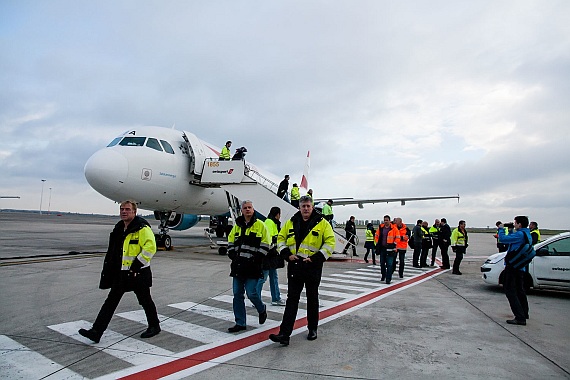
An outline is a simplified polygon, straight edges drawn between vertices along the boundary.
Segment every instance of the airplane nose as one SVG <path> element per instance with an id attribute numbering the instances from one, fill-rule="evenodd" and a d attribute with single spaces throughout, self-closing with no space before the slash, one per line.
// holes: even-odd
<path id="1" fill-rule="evenodd" d="M 86 163 L 84 169 L 84 173 L 87 180 L 91 187 L 103 195 L 113 200 L 117 192 L 121 187 L 126 179 L 128 174 L 128 161 L 123 155 L 110 148 L 106 148 L 97 152 L 90 157 Z"/>

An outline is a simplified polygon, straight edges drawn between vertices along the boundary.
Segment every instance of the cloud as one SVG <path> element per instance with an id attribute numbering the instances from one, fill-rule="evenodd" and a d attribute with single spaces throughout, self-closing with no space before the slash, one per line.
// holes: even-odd
<path id="1" fill-rule="evenodd" d="M 17 202 L 22 208 L 37 208 L 39 178 L 49 178 L 55 194 L 69 197 L 62 207 L 116 212 L 114 204 L 91 191 L 83 176 L 83 165 L 89 156 L 123 131 L 142 125 L 156 125 L 190 131 L 219 146 L 229 139 L 248 148 L 248 159 L 279 177 L 286 173 L 299 182 L 307 150 L 311 150 L 311 187 L 324 196 L 377 197 L 460 194 L 462 202 L 420 202 L 393 209 L 415 219 L 414 212 L 440 217 L 442 210 L 481 226 L 501 215 L 514 215 L 522 208 L 541 217 L 541 226 L 568 227 L 565 194 L 569 181 L 564 169 L 570 162 L 566 147 L 570 138 L 568 100 L 570 85 L 570 30 L 565 19 L 570 7 L 564 0 L 542 3 L 523 1 L 460 3 L 448 1 L 387 3 L 374 1 L 350 2 L 188 2 L 182 1 L 158 2 L 104 1 L 94 4 L 55 0 L 47 3 L 1 3 L 0 8 L 0 72 L 0 177 L 10 179 L 0 183 L 0 193 L 27 194 Z M 384 212 L 383 205 L 361 210 L 339 208 L 340 219 L 352 212 L 365 219 Z"/>

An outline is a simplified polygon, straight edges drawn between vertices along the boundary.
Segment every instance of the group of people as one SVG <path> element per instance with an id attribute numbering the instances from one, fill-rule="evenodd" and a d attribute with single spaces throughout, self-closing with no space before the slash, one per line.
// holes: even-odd
<path id="1" fill-rule="evenodd" d="M 277 207 L 272 207 L 264 223 L 257 218 L 252 200 L 241 201 L 241 215 L 237 217 L 228 238 L 228 256 L 231 260 L 230 274 L 232 278 L 233 306 L 235 325 L 227 329 L 232 333 L 247 330 L 245 296 L 251 301 L 258 313 L 258 324 L 264 324 L 267 318 L 267 309 L 261 297 L 263 285 L 269 276 L 272 305 L 286 306 L 279 333 L 269 335 L 269 339 L 287 346 L 293 330 L 302 291 L 305 287 L 307 301 L 308 341 L 317 339 L 319 297 L 318 292 L 324 262 L 332 255 L 336 243 L 331 224 L 314 210 L 312 197 L 303 195 L 299 200 L 299 211 L 281 226 L 280 218 L 281 210 Z M 98 344 L 125 292 L 133 291 L 145 312 L 148 328 L 141 334 L 141 338 L 150 338 L 160 333 L 161 329 L 156 307 L 151 296 L 152 276 L 149 263 L 157 250 L 155 237 L 148 222 L 136 214 L 137 206 L 134 201 L 123 201 L 120 206 L 121 221 L 117 223 L 110 237 L 100 282 L 100 289 L 111 289 L 95 321 L 90 329 L 81 328 L 78 333 Z M 287 263 L 288 283 L 287 302 L 280 298 L 277 269 L 283 267 Z"/>
<path id="2" fill-rule="evenodd" d="M 243 160 L 245 157 L 247 150 L 245 147 L 240 147 L 236 149 L 236 151 L 232 157 L 231 154 L 230 148 L 233 142 L 228 140 L 222 149 L 219 155 L 219 159 L 220 161 L 239 160 Z"/>
<path id="3" fill-rule="evenodd" d="M 456 228 L 452 231 L 445 218 L 435 220 L 430 228 L 427 221 L 418 220 L 411 231 L 399 217 L 392 220 L 389 215 L 385 215 L 382 223 L 377 230 L 372 223 L 368 223 L 366 229 L 366 239 L 364 245 L 366 252 L 363 260 L 368 263 L 368 258 L 371 254 L 373 265 L 376 265 L 376 255 L 380 260 L 382 280 L 389 283 L 396 268 L 396 262 L 400 262 L 399 271 L 399 277 L 403 278 L 405 254 L 408 247 L 413 249 L 413 255 L 412 266 L 418 268 L 434 266 L 438 248 L 441 252 L 442 262 L 441 269 L 451 269 L 448 251 L 450 245 L 456 255 L 451 273 L 461 275 L 459 267 L 468 246 L 468 236 L 465 226 L 465 221 L 461 220 Z M 352 215 L 345 227 L 347 233 L 355 234 L 354 218 Z M 429 266 L 427 261 L 431 251 L 431 258 Z"/>
<path id="4" fill-rule="evenodd" d="M 317 333 L 319 313 L 318 289 L 322 273 L 323 263 L 331 256 L 335 246 L 335 240 L 331 225 L 322 215 L 314 210 L 312 197 L 302 196 L 299 200 L 299 211 L 295 214 L 280 228 L 279 221 L 280 212 L 277 207 L 273 207 L 265 224 L 256 218 L 252 201 L 242 201 L 241 208 L 242 215 L 237 218 L 228 239 L 228 255 L 232 261 L 230 275 L 233 279 L 233 307 L 235 319 L 235 325 L 227 329 L 231 333 L 247 329 L 246 321 L 245 294 L 253 304 L 259 315 L 259 323 L 263 324 L 267 318 L 266 307 L 261 298 L 261 288 L 265 277 L 263 264 L 272 258 L 279 262 L 287 262 L 288 289 L 283 318 L 278 334 L 270 334 L 268 339 L 287 346 L 295 324 L 302 289 L 305 288 L 307 300 L 308 341 L 317 339 Z M 277 275 L 271 284 L 272 303 L 278 301 L 273 293 L 274 287 L 278 290 Z"/>
<path id="5" fill-rule="evenodd" d="M 241 203 L 241 212 L 228 236 L 228 255 L 231 260 L 230 274 L 232 278 L 234 325 L 227 330 L 232 333 L 247 330 L 245 299 L 246 294 L 258 312 L 259 324 L 266 323 L 267 309 L 261 297 L 262 286 L 269 277 L 272 305 L 286 306 L 278 334 L 270 334 L 268 339 L 287 346 L 295 324 L 301 293 L 305 287 L 307 302 L 308 341 L 317 339 L 319 297 L 318 290 L 322 274 L 323 264 L 334 252 L 335 238 L 331 224 L 323 215 L 315 210 L 311 196 L 300 196 L 299 211 L 281 226 L 280 218 L 281 210 L 277 207 L 272 207 L 265 222 L 257 219 L 252 201 L 246 200 Z M 91 329 L 79 329 L 79 334 L 97 343 L 108 326 L 123 295 L 127 292 L 133 291 L 145 313 L 148 325 L 141 338 L 150 338 L 160 333 L 161 329 L 156 307 L 151 296 L 152 277 L 150 262 L 157 249 L 154 233 L 146 220 L 136 215 L 137 207 L 136 202 L 128 200 L 120 204 L 121 221 L 116 224 L 110 235 L 99 286 L 110 291 Z M 386 214 L 377 230 L 369 223 L 366 232 L 366 263 L 370 251 L 375 265 L 375 254 L 379 255 L 382 280 L 389 284 L 396 267 L 396 257 L 399 262 L 399 277 L 403 278 L 406 247 L 413 241 L 413 267 L 427 267 L 428 249 L 432 249 L 431 266 L 434 265 L 437 246 L 441 249 L 442 269 L 449 269 L 449 258 L 447 251 L 450 245 L 456 254 L 452 273 L 460 275 L 459 266 L 468 245 L 468 236 L 463 219 L 452 232 L 445 218 L 435 220 L 433 227 L 419 219 L 411 232 L 399 217 L 393 220 Z M 508 324 L 525 325 L 528 318 L 528 304 L 524 288 L 525 267 L 518 269 L 509 264 L 515 252 L 524 244 L 533 244 L 541 235 L 535 222 L 531 233 L 527 216 L 516 216 L 511 231 L 499 222 L 497 226 L 498 241 L 508 245 L 505 266 L 504 289 L 515 318 Z M 280 297 L 277 271 L 287 263 L 288 289 L 286 303 Z"/>

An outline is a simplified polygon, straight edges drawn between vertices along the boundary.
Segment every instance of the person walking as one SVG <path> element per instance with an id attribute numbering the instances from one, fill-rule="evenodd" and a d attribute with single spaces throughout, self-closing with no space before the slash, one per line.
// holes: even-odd
<path id="1" fill-rule="evenodd" d="M 314 210 L 312 198 L 304 195 L 300 200 L 300 210 L 287 221 L 279 233 L 277 241 L 277 248 L 281 255 L 288 263 L 287 269 L 288 275 L 288 295 L 282 322 L 278 334 L 269 334 L 269 340 L 288 346 L 297 314 L 301 293 L 305 287 L 307 302 L 307 316 L 308 332 L 307 339 L 311 341 L 317 339 L 317 333 L 319 314 L 319 299 L 318 289 L 322 275 L 323 263 L 331 256 L 335 246 L 335 237 L 331 226 L 319 213 Z"/>
<path id="2" fill-rule="evenodd" d="M 392 273 L 394 269 L 393 262 L 396 255 L 396 241 L 400 238 L 398 228 L 397 230 L 396 225 L 391 223 L 391 219 L 389 215 L 383 216 L 384 223 L 380 225 L 375 235 L 375 242 L 377 246 L 377 250 L 379 254 L 381 270 L 381 281 L 386 280 L 386 284 L 391 284 Z"/>
<path id="3" fill-rule="evenodd" d="M 371 253 L 373 265 L 377 265 L 376 264 L 375 245 L 374 240 L 375 229 L 372 223 L 368 223 L 367 225 L 366 232 L 366 240 L 364 244 L 364 248 L 366 248 L 366 252 L 364 256 L 364 260 L 367 264 L 368 262 L 368 257 L 369 253 Z"/>
<path id="4" fill-rule="evenodd" d="M 289 177 L 290 179 L 289 175 L 285 175 L 284 179 L 280 182 L 277 192 L 277 196 L 282 199 L 288 202 L 289 202 L 288 195 Z"/>
<path id="5" fill-rule="evenodd" d="M 409 228 L 403 223 L 402 218 L 398 217 L 394 219 L 394 223 L 399 232 L 399 237 L 396 241 L 396 249 L 399 266 L 398 270 L 399 278 L 403 279 L 404 270 L 405 264 L 405 256 L 407 249 L 408 242 L 410 234 Z M 396 259 L 393 265 L 393 271 L 395 271 L 396 265 Z"/>
<path id="6" fill-rule="evenodd" d="M 351 215 L 349 219 L 345 224 L 345 234 L 347 243 L 343 250 L 342 254 L 348 254 L 348 250 L 351 246 L 352 250 L 352 254 L 354 257 L 358 257 L 356 250 L 356 232 L 355 217 Z"/>
<path id="7" fill-rule="evenodd" d="M 332 223 L 334 216 L 332 208 L 333 200 L 331 199 L 329 199 L 323 207 L 322 210 L 322 214 L 325 219 L 326 220 L 332 225 Z"/>
<path id="8" fill-rule="evenodd" d="M 423 234 L 421 225 L 423 221 L 420 219 L 418 219 L 417 222 L 412 231 L 413 251 L 413 268 L 419 268 L 420 266 L 419 262 L 422 249 L 422 244 Z"/>
<path id="9" fill-rule="evenodd" d="M 452 274 L 462 275 L 462 272 L 460 272 L 459 267 L 468 246 L 468 235 L 465 227 L 467 223 L 463 220 L 460 220 L 457 228 L 452 231 L 451 240 L 452 249 L 456 256 L 453 265 Z"/>
<path id="10" fill-rule="evenodd" d="M 435 261 L 437 252 L 437 249 L 440 245 L 440 227 L 441 223 L 439 219 L 435 219 L 434 224 L 429 230 L 429 233 L 431 237 L 432 241 L 432 245 L 431 260 L 430 267 L 433 267 L 435 265 Z"/>
<path id="11" fill-rule="evenodd" d="M 529 317 L 529 307 L 527 297 L 524 288 L 524 277 L 526 270 L 526 266 L 519 269 L 514 268 L 510 263 L 518 251 L 521 246 L 532 241 L 531 233 L 528 227 L 529 223 L 528 217 L 524 216 L 516 216 L 514 219 L 514 225 L 515 231 L 511 232 L 507 235 L 502 224 L 498 226 L 497 233 L 501 242 L 508 245 L 508 250 L 505 259 L 504 281 L 503 287 L 511 309 L 515 318 L 505 321 L 509 324 L 522 325 L 526 325 L 526 321 Z"/>
<path id="12" fill-rule="evenodd" d="M 230 148 L 232 144 L 232 142 L 228 140 L 222 149 L 220 154 L 219 157 L 219 161 L 223 161 L 227 160 L 228 162 L 231 158 L 231 155 Z"/>
<path id="13" fill-rule="evenodd" d="M 120 203 L 120 215 L 121 221 L 116 224 L 110 235 L 108 247 L 103 266 L 99 287 L 101 289 L 111 289 L 91 329 L 79 329 L 79 334 L 98 344 L 104 332 L 107 328 L 121 299 L 126 292 L 133 291 L 145 313 L 148 325 L 146 331 L 141 334 L 141 338 L 149 338 L 159 334 L 161 330 L 156 308 L 151 296 L 150 288 L 152 284 L 152 274 L 150 268 L 150 262 L 156 252 L 156 243 L 154 234 L 148 222 L 143 218 L 136 215 L 137 207 L 135 201 L 128 200 Z"/>
<path id="14" fill-rule="evenodd" d="M 259 324 L 264 324 L 267 318 L 266 307 L 261 298 L 257 288 L 258 281 L 263 278 L 262 265 L 263 259 L 268 253 L 271 240 L 265 224 L 256 218 L 253 204 L 251 200 L 246 200 L 241 203 L 242 215 L 236 218 L 232 229 L 228 237 L 228 255 L 231 260 L 231 270 L 230 275 L 233 279 L 233 309 L 235 320 L 235 325 L 227 330 L 232 333 L 246 330 L 246 321 L 245 292 L 259 314 Z"/>
<path id="15" fill-rule="evenodd" d="M 271 304 L 275 306 L 285 306 L 285 302 L 281 298 L 279 287 L 277 268 L 284 268 L 284 260 L 279 255 L 276 249 L 277 237 L 281 225 L 280 220 L 281 211 L 279 207 L 272 207 L 265 222 L 266 227 L 269 233 L 271 240 L 271 244 L 267 256 L 263 258 L 262 267 L 263 276 L 258 283 L 258 292 L 261 298 L 263 286 L 269 276 L 270 291 L 272 300 Z"/>
<path id="16" fill-rule="evenodd" d="M 298 183 L 294 183 L 291 190 L 291 205 L 298 209 L 299 208 L 300 190 L 297 184 Z"/>
<path id="17" fill-rule="evenodd" d="M 442 265 L 439 267 L 442 269 L 450 269 L 450 262 L 448 252 L 449 247 L 451 243 L 451 229 L 447 222 L 446 218 L 441 218 L 440 227 L 440 247 L 442 259 Z"/>

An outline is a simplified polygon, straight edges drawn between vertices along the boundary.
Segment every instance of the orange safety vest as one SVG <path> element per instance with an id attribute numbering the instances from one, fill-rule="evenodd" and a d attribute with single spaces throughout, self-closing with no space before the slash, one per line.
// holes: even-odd
<path id="1" fill-rule="evenodd" d="M 395 224 L 390 223 L 390 230 L 388 231 L 387 240 L 388 249 L 394 249 L 396 246 L 396 241 L 400 239 L 400 233 L 397 228 Z M 379 244 L 379 240 L 381 237 L 381 232 L 384 227 L 384 224 L 381 224 L 375 234 L 374 240 L 376 245 Z"/>
<path id="2" fill-rule="evenodd" d="M 402 227 L 399 230 L 399 239 L 396 240 L 396 249 L 401 250 L 405 250 L 407 249 L 408 241 L 407 231 L 407 227 L 406 225 L 402 223 Z M 397 225 L 396 228 L 398 228 Z"/>

